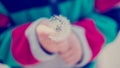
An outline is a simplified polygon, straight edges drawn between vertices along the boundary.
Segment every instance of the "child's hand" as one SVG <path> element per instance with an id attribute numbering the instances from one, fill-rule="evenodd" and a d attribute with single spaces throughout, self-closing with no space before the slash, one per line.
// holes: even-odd
<path id="1" fill-rule="evenodd" d="M 41 43 L 43 48 L 52 53 L 59 53 L 57 52 L 61 49 L 65 50 L 68 49 L 68 42 L 66 41 L 61 41 L 57 42 L 50 39 L 49 37 L 52 32 L 53 32 L 55 31 L 51 29 L 48 27 L 50 26 L 45 23 L 49 21 L 45 20 L 41 22 L 43 24 L 38 25 L 37 29 L 36 27 L 36 31 L 38 38 L 39 42 Z"/>
<path id="2" fill-rule="evenodd" d="M 39 42 L 41 43 L 43 48 L 48 51 L 52 53 L 58 53 L 61 57 L 61 59 L 62 57 L 64 61 L 68 64 L 73 65 L 77 63 L 81 58 L 82 52 L 80 45 L 80 43 L 76 36 L 75 37 L 74 33 L 71 32 L 71 33 L 65 40 L 59 41 L 58 42 L 54 41 L 49 38 L 50 33 L 53 32 L 51 29 L 43 30 L 45 29 L 42 30 L 40 29 L 41 25 L 38 25 L 37 29 L 36 29 L 38 37 Z M 43 22 L 47 22 L 49 21 L 45 21 Z M 43 26 L 42 26 L 43 28 L 45 27 Z M 46 31 L 48 32 L 45 32 Z"/>
<path id="3" fill-rule="evenodd" d="M 69 49 L 65 51 L 64 52 L 61 48 L 61 51 L 59 53 L 60 55 L 66 63 L 70 65 L 74 65 L 79 61 L 81 60 L 82 56 L 82 51 L 80 45 L 80 43 L 76 36 L 72 33 L 70 33 L 72 34 L 68 37 L 67 42 L 69 46 Z"/>

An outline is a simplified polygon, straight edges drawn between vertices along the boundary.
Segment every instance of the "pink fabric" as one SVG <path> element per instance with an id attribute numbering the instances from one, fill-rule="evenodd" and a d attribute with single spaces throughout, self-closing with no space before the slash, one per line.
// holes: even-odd
<path id="1" fill-rule="evenodd" d="M 25 36 L 25 32 L 26 28 L 30 25 L 29 24 L 26 24 L 22 25 L 14 29 L 12 33 L 12 49 L 11 47 L 13 56 L 17 62 L 23 65 L 27 65 L 34 64 L 38 62 L 33 56 L 30 50 L 29 44 L 27 38 Z"/>
<path id="2" fill-rule="evenodd" d="M 7 27 L 8 25 L 9 20 L 8 17 L 2 14 L 0 14 L 0 27 Z"/>
<path id="3" fill-rule="evenodd" d="M 120 0 L 95 0 L 95 7 L 98 11 L 103 12 L 107 11 L 114 7 L 119 1 L 120 3 Z"/>
<path id="4" fill-rule="evenodd" d="M 97 55 L 100 51 L 103 46 L 104 42 L 105 42 L 105 40 L 103 36 L 99 31 L 92 20 L 90 19 L 86 19 L 81 21 L 75 23 L 75 25 L 80 26 L 81 26 L 85 29 L 86 33 L 86 37 L 89 44 L 92 52 L 92 56 L 91 60 L 93 60 Z"/>

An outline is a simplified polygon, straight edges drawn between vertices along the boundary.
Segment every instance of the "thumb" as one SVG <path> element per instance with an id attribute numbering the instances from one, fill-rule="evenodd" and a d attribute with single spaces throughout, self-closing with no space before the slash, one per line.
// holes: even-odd
<path id="1" fill-rule="evenodd" d="M 40 36 L 47 37 L 53 33 L 55 31 L 53 29 L 45 25 L 39 25 L 36 30 L 37 30 L 37 34 Z"/>

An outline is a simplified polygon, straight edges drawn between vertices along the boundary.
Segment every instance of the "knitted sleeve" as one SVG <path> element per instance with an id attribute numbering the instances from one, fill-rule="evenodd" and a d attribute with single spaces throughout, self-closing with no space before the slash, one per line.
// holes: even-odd
<path id="1" fill-rule="evenodd" d="M 83 38 L 84 37 L 84 40 L 82 37 L 80 41 L 82 42 L 83 54 L 83 58 L 81 62 L 78 66 L 83 66 L 92 61 L 95 60 L 95 59 L 98 55 L 104 46 L 109 43 L 113 41 L 115 38 L 117 34 L 117 23 L 113 20 L 111 18 L 99 15 L 97 16 L 98 15 L 93 15 L 93 17 L 84 19 L 81 21 L 76 22 L 74 25 L 75 33 L 76 33 L 78 37 L 78 39 L 81 34 Z M 82 29 L 81 28 L 81 26 L 83 30 L 84 28 L 84 36 L 83 33 L 79 31 Z"/>
<path id="2" fill-rule="evenodd" d="M 0 60 L 1 62 L 13 67 L 19 66 L 23 66 L 28 65 L 35 64 L 39 62 L 39 63 L 43 61 L 46 61 L 52 58 L 54 58 L 54 56 L 52 55 L 47 54 L 40 46 L 40 45 L 37 40 L 35 29 L 35 27 L 40 23 L 36 21 L 35 23 L 28 23 L 17 26 L 10 24 L 13 23 L 9 17 L 9 13 L 5 10 L 4 6 L 0 3 L 1 7 L 0 5 Z M 32 44 L 31 42 L 32 40 Z"/>

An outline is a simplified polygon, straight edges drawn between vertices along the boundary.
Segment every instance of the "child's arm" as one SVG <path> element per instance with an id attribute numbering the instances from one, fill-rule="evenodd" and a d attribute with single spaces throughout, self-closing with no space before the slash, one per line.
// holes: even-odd
<path id="1" fill-rule="evenodd" d="M 16 27 L 12 27 L 8 25 L 11 23 L 11 22 L 9 17 L 4 15 L 5 14 L 0 14 L 0 23 L 3 23 L 1 24 L 0 24 L 0 28 L 4 28 L 5 27 L 6 29 L 2 31 L 1 30 L 0 37 L 0 60 L 4 63 L 14 67 L 28 65 L 33 64 L 47 60 L 50 58 L 52 58 L 52 56 L 46 53 L 39 45 L 38 48 L 37 45 L 37 44 L 40 45 L 38 42 L 37 37 L 36 39 L 35 29 L 37 24 L 40 24 L 38 23 L 34 23 L 36 24 L 27 23 Z M 35 56 L 38 53 L 40 53 L 40 59 L 41 61 L 38 60 Z M 41 50 L 41 52 L 37 51 L 36 50 Z M 33 45 L 33 49 L 31 48 L 32 46 L 30 45 Z M 37 48 L 39 49 L 34 48 L 37 47 Z M 47 56 L 48 58 L 48 59 L 46 58 Z M 33 43 L 30 42 L 32 41 Z M 32 36 L 32 40 L 31 38 Z M 35 50 L 35 52 L 33 51 Z M 37 53 L 35 54 L 33 53 Z"/>
<path id="2" fill-rule="evenodd" d="M 113 39 L 108 39 L 112 37 L 111 36 L 114 38 L 116 35 L 116 27 L 117 27 L 115 22 L 107 17 L 101 16 L 99 14 L 98 18 L 99 16 L 99 19 L 95 19 L 97 18 L 97 14 L 95 18 L 94 17 L 90 17 L 94 19 L 84 19 L 83 21 L 77 22 L 72 26 L 73 34 L 78 37 L 75 39 L 80 42 L 79 43 L 77 46 L 74 47 L 77 47 L 79 45 L 78 49 L 79 48 L 77 52 L 74 52 L 76 53 L 74 54 L 79 53 L 77 56 L 82 56 L 81 57 L 80 59 L 80 57 L 73 61 L 73 62 L 69 60 L 69 63 L 67 58 L 66 60 L 63 55 L 65 55 L 63 54 L 67 52 L 65 52 L 69 47 L 70 46 L 64 47 L 66 46 L 62 47 L 60 44 L 61 47 L 60 52 L 63 51 L 63 53 L 59 55 L 65 60 L 63 61 L 67 62 L 69 64 L 74 64 L 79 61 L 82 61 L 76 65 L 81 67 L 94 60 L 95 58 L 99 53 L 105 43 L 105 42 L 105 38 L 107 42 L 106 43 L 107 43 L 113 40 Z M 44 37 L 42 41 L 44 42 L 41 42 L 41 40 L 43 36 L 39 36 L 39 33 L 38 36 L 40 40 L 39 42 L 41 43 L 45 50 L 47 50 L 49 52 L 54 53 L 55 51 L 50 51 L 55 49 L 49 49 L 49 48 L 53 48 L 57 46 L 56 45 L 52 47 L 50 46 L 48 47 L 46 43 L 44 40 L 45 40 Z M 106 30 L 108 30 L 109 29 L 111 24 L 112 24 L 113 28 L 110 29 L 115 32 L 112 34 L 112 33 L 108 35 L 107 36 L 105 32 L 107 31 Z M 103 25 L 108 25 L 108 27 L 106 28 L 102 27 Z M 99 26 L 101 25 L 98 23 L 102 22 L 101 24 L 104 24 L 101 26 Z M 72 36 L 68 37 L 73 39 L 73 37 Z M 75 45 L 74 41 L 75 42 L 77 43 L 77 42 L 73 40 L 73 42 Z M 73 60 L 76 56 L 75 56 L 73 57 L 72 58 Z M 39 20 L 35 22 L 40 22 Z M 102 29 L 103 29 L 106 31 L 100 30 Z M 63 45 L 67 45 L 69 44 L 65 44 Z M 110 33 L 109 30 L 108 33 Z M 55 44 L 54 41 L 53 44 Z M 68 56 L 69 58 L 71 57 L 69 56 Z M 111 22 L 113 23 L 108 23 Z M 30 39 L 29 36 L 28 38 Z M 43 46 L 45 46 L 46 44 L 46 47 Z M 37 58 L 40 59 L 42 58 Z M 32 39 L 34 38 L 30 38 Z M 30 40 L 28 41 L 30 42 Z M 73 46 L 72 48 L 74 48 Z M 57 51 L 55 52 L 59 52 Z M 68 51 L 67 53 L 69 53 Z M 103 17 L 105 18 L 102 18 Z M 32 41 L 34 40 L 31 40 Z M 56 51 L 57 49 L 58 50 L 57 48 Z"/>
<path id="3" fill-rule="evenodd" d="M 101 15 L 97 14 L 93 14 L 89 17 L 91 18 L 87 18 L 81 21 L 76 22 L 75 25 L 75 26 L 79 26 L 77 27 L 76 28 L 76 32 L 78 28 L 79 30 L 81 26 L 85 31 L 85 37 L 87 41 L 88 45 L 88 46 L 90 49 L 89 51 L 91 51 L 91 56 L 88 57 L 86 54 L 85 52 L 84 54 L 84 52 L 88 50 L 85 49 L 85 51 L 83 51 L 83 59 L 84 62 L 84 58 L 90 58 L 90 60 L 87 60 L 84 64 L 84 65 L 90 62 L 95 60 L 95 59 L 98 55 L 104 46 L 104 45 L 109 43 L 113 41 L 115 38 L 117 34 L 117 23 L 112 19 L 108 17 Z M 79 34 L 81 33 L 76 33 Z"/>

